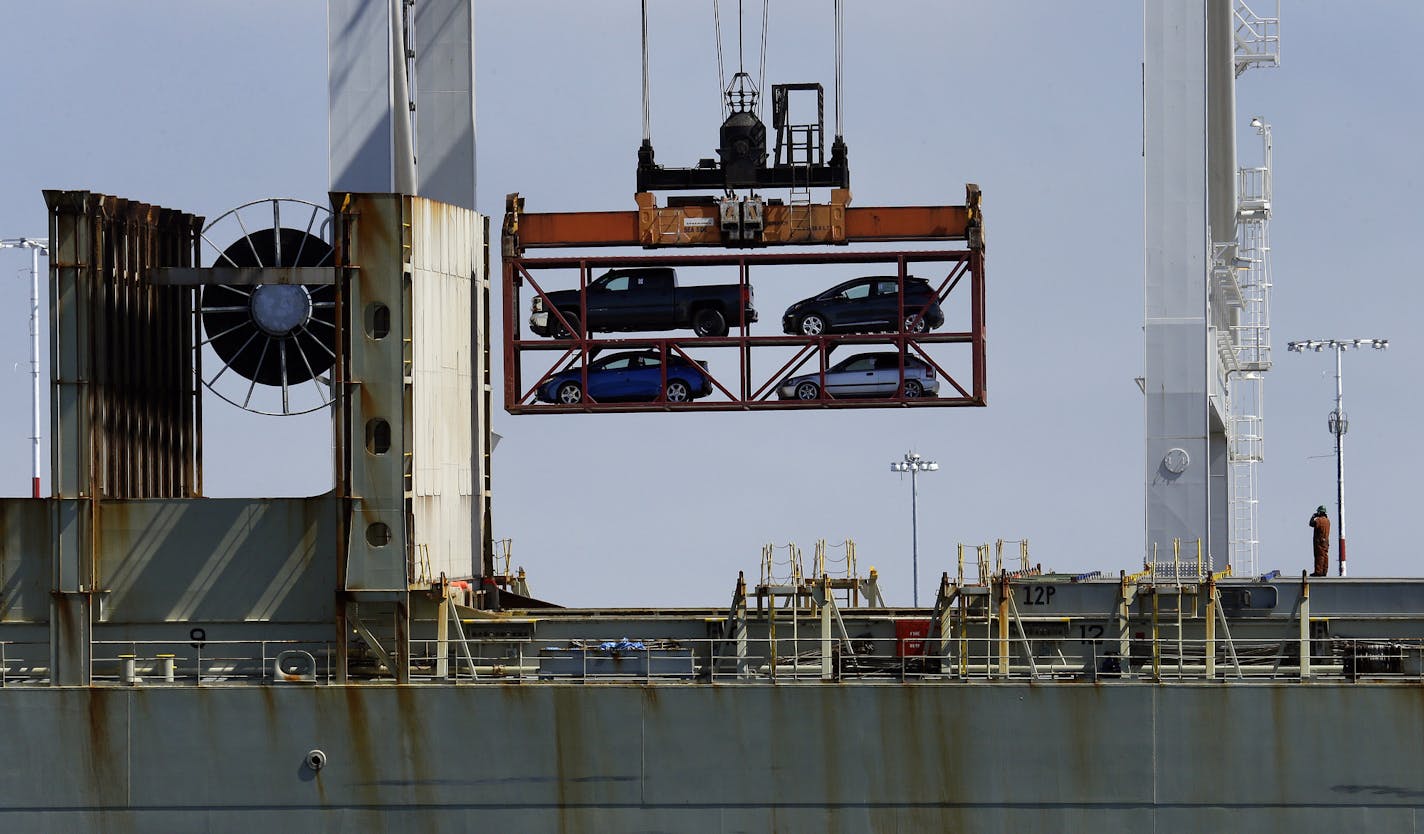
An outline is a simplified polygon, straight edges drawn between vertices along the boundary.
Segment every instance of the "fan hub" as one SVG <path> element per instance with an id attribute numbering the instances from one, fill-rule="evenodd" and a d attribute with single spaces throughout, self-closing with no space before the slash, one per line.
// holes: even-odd
<path id="1" fill-rule="evenodd" d="M 310 295 L 303 286 L 290 284 L 269 284 L 256 287 L 250 298 L 250 310 L 253 321 L 267 334 L 276 337 L 285 337 L 308 322 L 311 316 L 312 306 Z"/>

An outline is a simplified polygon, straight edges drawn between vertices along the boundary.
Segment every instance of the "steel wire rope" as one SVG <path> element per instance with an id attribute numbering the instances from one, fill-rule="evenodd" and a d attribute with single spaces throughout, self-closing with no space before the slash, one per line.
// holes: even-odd
<path id="1" fill-rule="evenodd" d="M 643 139 L 644 143 L 650 143 L 650 102 L 649 79 L 649 57 L 647 0 L 642 0 L 641 7 L 642 75 L 642 99 Z"/>
<path id="2" fill-rule="evenodd" d="M 834 0 L 835 36 L 834 81 L 835 87 L 835 133 L 837 138 L 843 137 L 843 124 L 842 105 L 843 101 L 842 86 L 844 42 L 844 7 L 843 0 Z"/>
<path id="3" fill-rule="evenodd" d="M 765 89 L 765 78 L 769 9 L 770 0 L 763 0 L 762 25 L 760 49 L 760 63 L 757 87 L 759 93 L 757 103 L 757 114 L 760 119 L 764 113 L 764 97 L 759 92 Z"/>
<path id="4" fill-rule="evenodd" d="M 714 22 L 718 78 L 718 100 L 722 102 L 726 87 L 721 33 L 720 14 L 720 0 L 714 0 Z"/>

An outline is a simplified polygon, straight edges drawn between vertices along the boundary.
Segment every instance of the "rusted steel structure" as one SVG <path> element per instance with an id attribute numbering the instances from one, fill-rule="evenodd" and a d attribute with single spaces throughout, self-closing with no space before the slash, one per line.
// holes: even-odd
<path id="1" fill-rule="evenodd" d="M 198 257 L 202 217 L 144 203 L 85 191 L 47 191 L 51 241 L 51 350 L 55 358 L 53 408 L 55 494 L 79 493 L 112 498 L 174 498 L 201 495 L 201 456 L 198 442 L 202 406 L 194 386 L 199 360 L 190 349 L 194 341 L 193 296 L 190 288 L 158 285 L 153 279 L 158 268 L 194 266 Z"/>
<path id="2" fill-rule="evenodd" d="M 767 205 L 757 209 L 756 239 L 749 239 L 743 210 L 728 215 L 723 205 L 709 199 L 658 207 L 652 193 L 638 194 L 638 211 L 529 214 L 520 195 L 509 195 L 502 229 L 505 408 L 512 414 L 663 410 L 754 410 L 796 408 L 933 407 L 986 405 L 984 240 L 979 188 L 970 184 L 964 206 L 850 208 L 848 191 L 836 188 L 828 205 Z M 847 263 L 889 266 L 901 283 L 899 322 L 925 312 L 905 307 L 903 288 L 910 264 L 940 265 L 931 284 L 940 305 L 964 310 L 965 329 L 918 333 L 902 328 L 890 333 L 825 334 L 816 336 L 750 334 L 744 312 L 732 325 L 736 333 L 717 337 L 679 336 L 600 338 L 577 332 L 568 338 L 525 338 L 521 305 L 525 284 L 565 326 L 536 273 L 553 270 L 577 270 L 581 300 L 580 321 L 587 321 L 586 290 L 594 269 L 617 267 L 736 267 L 743 298 L 751 297 L 753 269 L 780 266 Z M 649 348 L 661 353 L 665 388 L 668 359 L 675 356 L 692 363 L 690 348 L 734 349 L 737 375 L 708 373 L 718 398 L 684 402 L 600 403 L 589 397 L 575 405 L 539 406 L 532 401 L 537 388 L 553 374 L 579 366 L 586 392 L 588 360 L 606 349 Z M 907 357 L 922 361 L 945 381 L 941 397 L 836 398 L 823 392 L 830 354 L 840 346 L 891 345 L 899 352 L 901 384 Z M 528 250 L 606 247 L 683 248 L 942 241 L 966 241 L 963 250 L 748 252 L 694 255 L 528 257 Z M 777 383 L 789 374 L 817 372 L 822 394 L 815 400 L 776 400 Z M 969 357 L 952 372 L 926 348 L 938 344 L 967 345 Z M 537 362 L 535 378 L 525 378 L 525 354 L 558 352 L 554 363 Z M 794 348 L 792 359 L 760 363 L 757 348 Z"/>
<path id="3" fill-rule="evenodd" d="M 157 267 L 194 265 L 202 219 L 194 215 L 86 191 L 46 191 L 50 217 L 52 431 L 51 551 L 54 559 L 49 612 L 49 663 L 55 683 L 89 683 L 93 628 L 99 617 L 105 550 L 105 502 L 141 499 L 192 499 L 201 494 L 201 403 L 197 392 L 192 290 L 156 285 L 152 279 Z"/>
<path id="4" fill-rule="evenodd" d="M 370 658 L 401 681 L 409 678 L 411 599 L 446 578 L 490 574 L 488 297 L 486 220 L 472 211 L 404 195 L 336 194 L 335 266 L 306 269 L 304 282 L 335 286 L 334 494 L 304 498 L 201 499 L 201 357 L 206 343 L 196 290 L 238 272 L 200 265 L 201 217 L 80 190 L 45 193 L 50 206 L 54 498 L 4 508 L 0 563 L 17 592 L 2 610 L 22 613 L 19 656 L 56 686 L 92 683 L 95 645 L 182 633 L 196 646 L 226 634 L 288 643 L 293 650 L 324 657 L 338 677 Z M 293 270 L 268 265 L 240 271 L 254 318 L 260 289 L 291 284 Z M 354 632 L 358 659 L 349 657 Z"/>

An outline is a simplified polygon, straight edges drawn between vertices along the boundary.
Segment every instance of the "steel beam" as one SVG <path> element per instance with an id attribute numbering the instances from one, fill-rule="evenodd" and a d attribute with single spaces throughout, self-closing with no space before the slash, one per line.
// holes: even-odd
<path id="1" fill-rule="evenodd" d="M 765 206 L 762 237 L 759 241 L 727 241 L 721 231 L 719 206 L 710 198 L 704 202 L 658 207 L 651 193 L 639 193 L 637 211 L 524 213 L 524 200 L 517 193 L 506 196 L 503 251 L 505 258 L 520 257 L 527 249 L 615 247 L 712 247 L 762 245 L 879 243 L 913 241 L 966 241 L 973 250 L 983 250 L 981 193 L 977 185 L 966 185 L 966 204 L 958 206 L 877 207 L 851 208 L 849 191 L 833 189 L 831 203 L 803 206 L 772 203 Z"/>
<path id="2" fill-rule="evenodd" d="M 336 270 L 332 267 L 276 267 L 242 268 L 213 266 L 209 268 L 179 267 L 165 267 L 156 269 L 153 276 L 153 284 L 161 286 L 188 286 L 211 285 L 247 286 L 270 284 L 329 285 L 336 283 Z"/>

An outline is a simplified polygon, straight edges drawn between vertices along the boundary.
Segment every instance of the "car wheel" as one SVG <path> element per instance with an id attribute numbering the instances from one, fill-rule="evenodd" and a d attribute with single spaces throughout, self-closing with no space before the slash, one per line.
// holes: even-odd
<path id="1" fill-rule="evenodd" d="M 712 337 L 726 336 L 728 332 L 727 320 L 720 310 L 713 308 L 703 308 L 695 313 L 693 320 L 693 329 L 697 336 Z"/>
<path id="2" fill-rule="evenodd" d="M 904 382 L 903 396 L 909 399 L 918 398 L 922 396 L 924 392 L 923 386 L 918 380 L 908 379 Z"/>
<path id="3" fill-rule="evenodd" d="M 915 315 L 906 316 L 904 327 L 904 331 L 921 334 L 927 331 L 927 323 L 924 317 Z"/>
<path id="4" fill-rule="evenodd" d="M 795 395 L 797 399 L 804 400 L 814 400 L 820 398 L 820 390 L 817 384 L 809 381 L 805 381 L 798 384 L 795 389 Z"/>
<path id="5" fill-rule="evenodd" d="M 558 403 L 570 405 L 582 403 L 583 397 L 582 387 L 576 382 L 569 381 L 561 384 L 556 391 L 556 399 Z"/>
<path id="6" fill-rule="evenodd" d="M 818 336 L 823 334 L 826 329 L 826 323 L 824 318 L 818 313 L 809 313 L 801 316 L 798 323 L 798 329 L 802 334 L 810 336 Z"/>
<path id="7" fill-rule="evenodd" d="M 563 311 L 563 318 L 568 322 L 570 329 L 565 329 L 555 320 L 555 324 L 558 328 L 558 338 L 569 338 L 575 334 L 582 334 L 581 323 L 577 314 L 569 311 Z"/>
<path id="8" fill-rule="evenodd" d="M 692 395 L 691 390 L 687 383 L 681 380 L 670 380 L 667 385 L 665 392 L 665 399 L 669 402 L 687 402 L 692 400 Z"/>

